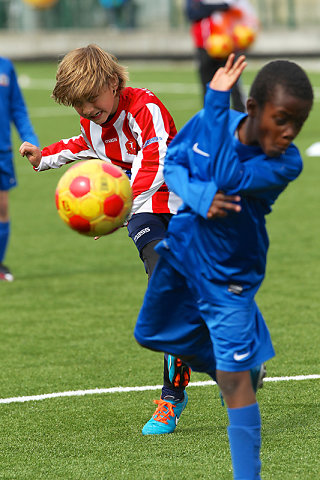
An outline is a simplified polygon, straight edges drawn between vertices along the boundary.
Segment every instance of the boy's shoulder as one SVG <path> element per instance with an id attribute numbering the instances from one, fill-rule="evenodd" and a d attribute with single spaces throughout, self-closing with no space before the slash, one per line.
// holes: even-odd
<path id="1" fill-rule="evenodd" d="M 11 82 L 12 78 L 16 77 L 14 69 L 12 62 L 8 59 L 4 57 L 0 57 L 0 86 L 5 87 L 9 87 Z"/>
<path id="2" fill-rule="evenodd" d="M 121 91 L 120 96 L 123 104 L 128 107 L 131 111 L 137 111 L 147 105 L 151 103 L 159 105 L 161 108 L 165 108 L 159 98 L 150 90 L 146 88 L 142 88 L 126 87 Z"/>
<path id="3" fill-rule="evenodd" d="M 189 144 L 195 141 L 199 141 L 207 135 L 203 129 L 203 120 L 206 115 L 206 110 L 203 108 L 195 114 L 182 128 L 177 135 L 176 140 L 174 139 L 171 145 L 178 143 L 187 139 Z M 247 114 L 230 109 L 229 112 L 229 132 L 233 135 L 236 129 L 240 122 Z M 213 125 L 212 129 L 213 135 L 215 130 L 215 129 Z"/>
<path id="4" fill-rule="evenodd" d="M 8 69 L 12 69 L 13 68 L 13 64 L 11 60 L 5 57 L 0 56 L 0 64 L 2 68 L 5 67 Z"/>
<path id="5" fill-rule="evenodd" d="M 232 134 L 234 134 L 235 131 L 239 124 L 241 120 L 247 116 L 247 113 L 240 112 L 232 109 L 230 109 L 229 116 L 229 129 Z"/>

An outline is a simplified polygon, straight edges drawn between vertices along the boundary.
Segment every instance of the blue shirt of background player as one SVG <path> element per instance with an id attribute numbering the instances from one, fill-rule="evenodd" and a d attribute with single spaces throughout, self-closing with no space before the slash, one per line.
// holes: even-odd
<path id="1" fill-rule="evenodd" d="M 18 83 L 14 67 L 11 61 L 5 57 L 0 57 L 0 146 L 0 174 L 4 173 L 11 176 L 10 183 L 7 187 L 3 186 L 1 189 L 6 190 L 16 184 L 12 163 L 13 157 L 11 131 L 11 124 L 15 125 L 21 139 L 37 145 L 39 145 L 38 139 L 35 134 L 29 118 L 25 102 Z"/>

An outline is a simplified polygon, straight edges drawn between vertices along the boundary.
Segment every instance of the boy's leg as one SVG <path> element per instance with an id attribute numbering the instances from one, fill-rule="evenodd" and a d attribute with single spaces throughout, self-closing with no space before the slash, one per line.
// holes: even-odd
<path id="1" fill-rule="evenodd" d="M 165 353 L 164 358 L 163 385 L 160 400 L 161 401 L 157 401 L 157 406 L 156 410 L 148 422 L 144 426 L 142 430 L 143 435 L 163 434 L 172 433 L 175 429 L 179 418 L 187 403 L 187 395 L 184 388 L 189 384 L 190 374 L 190 368 L 181 361 L 180 359 Z M 146 245 L 142 250 L 141 257 L 145 265 L 146 271 L 149 281 L 157 263 L 159 256 L 154 248 L 160 240 L 154 240 Z M 162 421 L 166 416 L 170 408 L 173 414 L 168 417 L 168 421 Z"/>
<path id="2" fill-rule="evenodd" d="M 215 304 L 208 302 L 201 302 L 199 306 L 202 315 L 209 330 L 215 353 L 217 368 L 216 372 L 218 384 L 227 407 L 230 425 L 228 431 L 235 480 L 260 480 L 260 443 L 261 421 L 255 391 L 263 374 L 263 368 L 252 368 L 275 356 L 269 332 L 262 316 L 254 300 L 249 296 L 236 296 L 228 287 L 217 291 L 218 300 Z"/>
<path id="3" fill-rule="evenodd" d="M 164 354 L 164 374 L 163 381 L 162 398 L 164 399 L 167 394 L 172 395 L 172 392 L 174 392 L 174 400 L 182 400 L 184 396 L 184 392 L 185 388 L 188 384 L 190 379 L 190 368 L 179 358 L 169 354 Z"/>
<path id="4" fill-rule="evenodd" d="M 139 314 L 134 332 L 135 337 L 140 345 L 154 350 L 171 352 L 174 357 L 179 357 L 193 369 L 197 371 L 208 372 L 211 368 L 215 371 L 215 362 L 212 345 L 207 329 L 199 314 L 197 298 L 184 276 L 177 272 L 165 259 L 160 258 L 150 282 Z M 143 434 L 153 434 L 172 433 L 181 414 L 187 403 L 187 395 L 185 391 L 182 402 L 178 402 L 171 398 L 157 401 L 158 407 L 152 418 L 143 429 Z"/>
<path id="5" fill-rule="evenodd" d="M 10 231 L 10 224 L 8 210 L 9 195 L 8 191 L 4 191 L 0 190 L 0 280 L 11 281 L 13 280 L 13 276 L 7 267 L 2 263 L 5 256 L 6 251 L 9 239 Z"/>
<path id="6" fill-rule="evenodd" d="M 161 394 L 160 402 L 163 408 L 168 409 L 169 407 L 166 403 L 171 403 L 174 414 L 173 421 L 168 426 L 161 421 L 160 416 L 155 414 L 159 411 L 159 405 L 155 413 L 147 423 L 142 430 L 144 435 L 148 434 L 171 433 L 175 430 L 177 420 L 185 407 L 187 402 L 187 396 L 185 392 L 185 388 L 188 384 L 190 379 L 190 368 L 174 356 L 165 354 L 164 359 L 163 386 Z M 137 214 L 129 223 L 128 227 L 129 235 L 132 239 L 139 250 L 140 256 L 145 266 L 149 281 L 151 277 L 159 258 L 158 253 L 153 249 L 165 236 L 170 217 L 169 215 L 143 214 Z"/>
<path id="7" fill-rule="evenodd" d="M 9 191 L 17 185 L 16 180 L 12 156 L 11 155 L 7 156 L 0 155 L 0 280 L 13 281 L 13 276 L 7 267 L 2 263 L 5 257 L 10 235 L 9 201 Z"/>
<path id="8" fill-rule="evenodd" d="M 227 405 L 227 409 L 229 420 L 228 432 L 232 462 L 234 474 L 234 479 L 259 480 L 261 467 L 260 456 L 261 434 L 261 421 L 259 408 L 252 385 L 252 381 L 250 371 L 238 372 L 225 372 L 217 369 L 217 379 L 224 399 Z"/>

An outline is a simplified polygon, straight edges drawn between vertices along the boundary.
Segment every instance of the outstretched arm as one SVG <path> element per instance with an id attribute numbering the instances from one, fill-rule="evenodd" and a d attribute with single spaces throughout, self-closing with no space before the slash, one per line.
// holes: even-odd
<path id="1" fill-rule="evenodd" d="M 210 88 L 219 91 L 229 91 L 237 81 L 248 63 L 245 62 L 245 56 L 243 55 L 238 58 L 236 62 L 234 62 L 235 54 L 230 54 L 224 67 L 220 68 L 215 74 L 210 83 Z M 240 202 L 240 196 L 228 196 L 219 190 L 214 197 L 206 217 L 212 219 L 225 216 L 228 214 L 228 210 L 238 212 L 242 209 L 238 202 Z"/>
<path id="2" fill-rule="evenodd" d="M 210 88 L 214 90 L 221 91 L 227 91 L 231 89 L 237 81 L 246 67 L 247 66 L 246 57 L 242 54 L 235 62 L 235 54 L 233 53 L 229 55 L 229 56 L 224 67 L 219 68 L 213 77 L 210 83 Z"/>
<path id="3" fill-rule="evenodd" d="M 179 195 L 187 205 L 204 218 L 215 218 L 218 210 L 224 215 L 225 209 L 237 212 L 241 210 L 238 199 L 231 198 L 226 200 L 226 206 L 220 209 L 222 197 L 216 196 L 218 190 L 230 192 L 230 184 L 233 192 L 237 191 L 239 164 L 236 160 L 237 155 L 233 147 L 232 138 L 229 129 L 229 95 L 230 89 L 240 76 L 246 65 L 244 55 L 235 61 L 235 54 L 230 54 L 225 66 L 217 71 L 212 80 L 206 96 L 205 107 L 184 126 L 170 144 L 165 163 L 165 179 L 170 189 Z"/>
<path id="4" fill-rule="evenodd" d="M 59 168 L 64 165 L 79 160 L 97 159 L 98 157 L 96 153 L 87 141 L 84 129 L 82 129 L 82 133 L 80 135 L 67 139 L 63 139 L 46 147 L 41 150 L 34 145 L 28 142 L 24 142 L 20 147 L 19 151 L 22 156 L 26 156 L 36 171 L 41 171 L 53 168 Z"/>

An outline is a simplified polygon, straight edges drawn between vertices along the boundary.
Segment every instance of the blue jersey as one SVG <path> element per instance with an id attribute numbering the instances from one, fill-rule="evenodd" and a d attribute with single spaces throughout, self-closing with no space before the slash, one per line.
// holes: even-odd
<path id="1" fill-rule="evenodd" d="M 220 1 L 220 2 L 216 0 L 211 2 L 207 0 L 208 1 L 194 0 L 186 0 L 185 8 L 187 17 L 190 21 L 195 22 L 208 17 L 217 11 L 221 11 L 228 10 L 230 7 L 229 2 Z"/>
<path id="2" fill-rule="evenodd" d="M 0 157 L 12 158 L 11 125 L 12 122 L 17 130 L 22 141 L 27 141 L 38 146 L 39 144 L 28 116 L 26 106 L 20 89 L 17 80 L 16 74 L 12 62 L 6 58 L 0 57 L 0 144 Z"/>
<path id="3" fill-rule="evenodd" d="M 200 296 L 210 301 L 218 301 L 222 286 L 231 286 L 238 292 L 253 298 L 265 275 L 266 257 L 269 243 L 265 223 L 265 217 L 271 210 L 271 206 L 287 185 L 299 175 L 302 169 L 302 160 L 297 148 L 292 143 L 284 154 L 275 158 L 267 157 L 260 147 L 244 145 L 234 136 L 237 127 L 246 114 L 233 111 L 229 108 L 229 92 L 214 91 L 208 87 L 204 108 L 188 122 L 170 144 L 165 161 L 165 179 L 168 187 L 178 195 L 184 202 L 177 215 L 171 219 L 166 239 L 155 248 L 163 256 L 183 275 L 193 279 L 193 283 L 198 286 Z M 206 216 L 213 199 L 218 189 L 230 194 L 240 194 L 242 211 L 238 213 L 229 213 L 227 217 L 208 221 Z"/>

